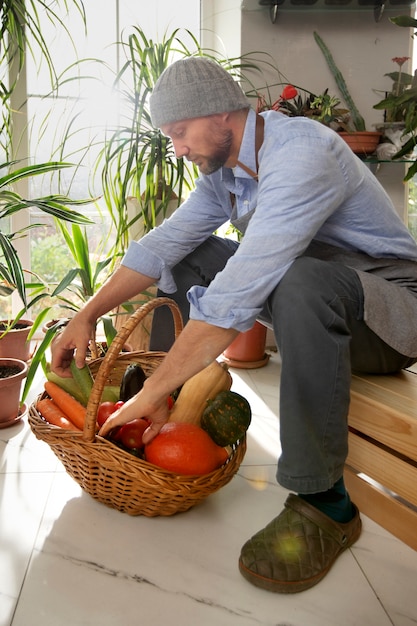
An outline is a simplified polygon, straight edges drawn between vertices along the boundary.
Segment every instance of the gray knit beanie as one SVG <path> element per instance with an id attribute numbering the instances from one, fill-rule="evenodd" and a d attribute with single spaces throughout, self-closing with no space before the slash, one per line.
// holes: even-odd
<path id="1" fill-rule="evenodd" d="M 187 119 L 242 109 L 251 107 L 249 101 L 238 84 L 227 71 L 216 62 L 204 57 L 187 57 L 174 63 L 165 69 L 157 81 L 150 99 L 150 108 L 152 123 L 157 129 L 163 125 Z"/>

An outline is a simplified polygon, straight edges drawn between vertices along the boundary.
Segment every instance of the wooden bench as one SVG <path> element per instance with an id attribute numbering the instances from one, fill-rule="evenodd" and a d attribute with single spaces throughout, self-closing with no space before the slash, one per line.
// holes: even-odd
<path id="1" fill-rule="evenodd" d="M 352 376 L 351 401 L 348 420 L 349 426 L 349 454 L 346 464 L 345 481 L 352 499 L 363 513 L 417 551 L 417 373 L 410 371 L 403 371 L 396 375 L 378 376 Z"/>

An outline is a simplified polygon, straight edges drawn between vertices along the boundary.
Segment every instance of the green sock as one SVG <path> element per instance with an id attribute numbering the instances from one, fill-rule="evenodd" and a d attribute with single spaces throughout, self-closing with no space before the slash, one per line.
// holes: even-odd
<path id="1" fill-rule="evenodd" d="M 349 522 L 353 517 L 353 511 L 349 495 L 345 487 L 343 477 L 341 477 L 332 488 L 327 491 L 311 494 L 299 494 L 299 497 L 303 499 L 316 508 L 335 521 L 341 523 Z"/>

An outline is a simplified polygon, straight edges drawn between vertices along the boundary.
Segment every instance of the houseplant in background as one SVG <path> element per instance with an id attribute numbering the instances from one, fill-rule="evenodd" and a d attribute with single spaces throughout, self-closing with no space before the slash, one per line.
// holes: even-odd
<path id="1" fill-rule="evenodd" d="M 10 227 L 10 218 L 20 211 L 35 207 L 42 211 L 82 223 L 88 222 L 83 216 L 68 209 L 68 204 L 75 204 L 67 196 L 55 195 L 29 200 L 18 194 L 21 185 L 33 176 L 56 172 L 70 165 L 53 161 L 25 167 L 16 165 L 28 157 L 24 150 L 26 127 L 18 138 L 14 137 L 15 123 L 21 112 L 18 107 L 25 107 L 25 100 L 21 104 L 15 96 L 21 79 L 25 74 L 28 53 L 39 63 L 46 63 L 52 88 L 58 76 L 41 25 L 40 15 L 46 15 L 50 23 L 60 28 L 68 35 L 65 19 L 61 19 L 56 11 L 59 0 L 53 6 L 40 0 L 15 0 L 0 3 L 0 91 L 2 106 L 0 121 L 0 149 L 2 154 L 0 166 L 0 295 L 4 300 L 15 291 L 20 297 L 22 308 L 16 315 L 12 315 L 7 306 L 1 317 L 7 315 L 7 319 L 0 320 L 0 355 L 17 356 L 26 360 L 30 355 L 29 332 L 35 332 L 37 325 L 29 317 L 28 312 L 44 295 L 48 287 L 39 277 L 23 269 L 13 244 L 14 240 L 23 237 L 26 229 L 20 229 L 13 232 Z M 82 0 L 70 0 L 84 21 L 84 8 Z M 20 347 L 16 353 L 11 345 L 17 340 Z M 62 6 L 68 6 L 68 0 L 62 0 Z M 25 283 L 25 277 L 29 277 L 30 283 Z"/>
<path id="2" fill-rule="evenodd" d="M 29 339 L 41 324 L 48 309 L 44 308 L 34 321 L 25 319 L 32 307 L 41 300 L 49 295 L 48 286 L 38 277 L 31 276 L 31 283 L 26 283 L 25 272 L 13 243 L 16 238 L 25 236 L 28 230 L 37 226 L 33 224 L 25 228 L 9 232 L 3 227 L 0 231 L 0 297 L 8 297 L 15 291 L 21 299 L 22 307 L 18 313 L 1 322 L 2 328 L 0 335 L 0 356 L 9 359 L 17 357 L 18 361 L 15 365 L 22 371 L 17 375 L 15 371 L 11 376 L 12 382 L 18 383 L 19 393 L 21 380 L 26 375 L 27 369 L 19 364 L 26 361 L 29 356 Z M 38 198 L 27 199 L 21 196 L 15 189 L 19 182 L 33 176 L 59 171 L 72 165 L 64 162 L 49 162 L 15 169 L 16 162 L 7 162 L 0 165 L 0 172 L 6 171 L 0 177 L 0 224 L 7 225 L 11 216 L 21 211 L 35 207 L 39 210 L 58 219 L 86 225 L 90 220 L 74 210 L 69 206 L 85 204 L 86 200 L 73 200 L 63 195 L 51 195 Z M 18 328 L 20 321 L 30 328 L 30 332 L 20 332 Z M 0 378 L 9 376 L 8 362 L 6 368 L 0 368 Z M 11 422 L 10 414 L 3 422 Z M 19 342 L 16 349 L 13 344 L 15 339 Z M 7 384 L 1 380 L 3 388 Z M 11 393 L 7 386 L 7 393 Z"/>
<path id="3" fill-rule="evenodd" d="M 257 105 L 256 109 L 257 113 L 268 110 L 276 110 L 290 117 L 296 117 L 300 116 L 312 119 L 332 128 L 337 131 L 347 129 L 347 125 L 349 121 L 349 111 L 340 107 L 341 102 L 337 97 L 329 94 L 327 89 L 321 94 L 317 95 L 302 88 L 287 83 L 284 87 L 281 94 L 275 102 L 269 103 L 263 94 L 258 95 Z"/>
<path id="4" fill-rule="evenodd" d="M 103 192 L 103 201 L 111 221 L 115 243 L 110 255 L 117 261 L 125 252 L 130 241 L 141 237 L 152 229 L 175 210 L 193 189 L 198 172 L 193 164 L 176 157 L 171 140 L 152 126 L 149 105 L 149 97 L 161 73 L 174 61 L 183 57 L 204 55 L 222 64 L 238 78 L 244 78 L 247 85 L 252 86 L 249 74 L 253 72 L 263 76 L 260 67 L 263 61 L 258 59 L 255 53 L 249 53 L 238 59 L 223 58 L 213 51 L 201 48 L 193 34 L 187 30 L 175 29 L 157 42 L 150 39 L 140 27 L 134 26 L 118 44 L 124 62 L 114 80 L 114 90 L 122 96 L 120 123 L 108 131 L 95 166 L 94 176 L 99 176 Z M 129 339 L 134 349 L 143 349 L 148 341 L 152 316 L 148 316 L 135 330 Z M 139 294 L 131 304 L 132 310 L 146 299 L 156 293 L 150 289 L 148 294 Z M 122 314 L 127 311 L 125 302 L 116 320 L 116 328 L 123 320 Z"/>
<path id="5" fill-rule="evenodd" d="M 414 176 L 417 172 L 417 162 L 413 153 L 417 143 L 417 73 L 412 77 L 408 74 L 401 72 L 401 77 L 398 77 L 402 67 L 400 65 L 399 72 L 394 74 L 394 83 L 396 76 L 399 92 L 397 95 L 394 84 L 394 92 L 389 94 L 375 106 L 375 108 L 385 110 L 391 115 L 401 113 L 404 119 L 404 129 L 401 136 L 402 147 L 389 157 L 394 160 L 399 159 L 406 159 L 412 161 L 404 177 L 404 181 L 411 181 Z M 417 28 L 417 19 L 407 16 L 390 17 L 391 22 L 397 26 L 409 28 Z"/>
<path id="6" fill-rule="evenodd" d="M 344 78 L 333 57 L 329 49 L 317 32 L 314 32 L 314 37 L 317 44 L 321 50 L 350 114 L 350 127 L 348 130 L 340 131 L 340 134 L 358 156 L 367 156 L 374 153 L 381 137 L 381 133 L 377 131 L 367 131 L 364 119 L 360 113 L 350 93 Z"/>
<path id="7" fill-rule="evenodd" d="M 58 0 L 53 3 L 46 3 L 42 0 L 14 0 L 0 3 L 0 93 L 2 105 L 2 112 L 0 118 L 0 147 L 8 159 L 13 153 L 13 137 L 12 130 L 14 114 L 12 96 L 18 85 L 20 77 L 25 70 L 26 56 L 28 52 L 36 59 L 37 63 L 44 61 L 47 65 L 52 87 L 58 78 L 55 65 L 42 29 L 40 15 L 46 14 L 50 23 L 59 28 L 61 32 L 68 36 L 69 31 L 64 19 L 59 17 L 56 5 L 68 6 L 68 0 Z M 85 14 L 82 0 L 70 0 L 78 12 L 85 24 Z"/>
<path id="8" fill-rule="evenodd" d="M 384 92 L 384 96 L 381 101 L 374 105 L 375 109 L 384 111 L 384 122 L 375 125 L 376 129 L 382 133 L 382 139 L 380 144 L 377 149 L 377 154 L 380 159 L 392 159 L 406 144 L 412 137 L 409 131 L 417 112 L 417 84 L 416 80 L 413 76 L 402 69 L 404 64 L 411 58 L 405 56 L 403 57 L 395 57 L 391 60 L 398 66 L 398 71 L 385 74 L 391 78 L 393 82 L 391 92 Z"/>
<path id="9" fill-rule="evenodd" d="M 82 227 L 78 224 L 67 225 L 61 220 L 56 219 L 56 229 L 61 233 L 65 246 L 71 257 L 71 267 L 50 292 L 48 300 L 50 307 L 55 313 L 62 312 L 62 317 L 52 319 L 44 325 L 44 337 L 38 346 L 30 364 L 21 400 L 25 400 L 35 377 L 37 371 L 40 365 L 46 374 L 48 367 L 46 357 L 48 349 L 55 336 L 75 313 L 95 294 L 111 273 L 112 256 L 108 255 L 104 248 L 105 242 L 101 241 L 98 248 L 92 249 L 87 229 Z M 95 359 L 103 356 L 117 333 L 113 320 L 115 316 L 106 315 L 101 317 L 98 321 L 91 337 L 89 358 Z M 104 343 L 98 339 L 97 328 L 100 324 L 100 334 L 106 338 Z"/>
<path id="10" fill-rule="evenodd" d="M 240 333 L 229 345 L 224 351 L 221 358 L 226 362 L 228 366 L 243 369 L 253 369 L 265 366 L 269 360 L 269 354 L 265 353 L 267 334 L 267 327 L 255 320 L 253 327 L 247 331 Z M 242 240 L 243 234 L 235 227 L 231 223 L 225 233 L 226 237 L 230 237 L 238 241 Z"/>
<path id="11" fill-rule="evenodd" d="M 64 162 L 50 162 L 32 165 L 14 169 L 16 162 L 7 162 L 0 165 L 0 172 L 5 172 L 0 177 L 0 222 L 3 226 L 9 223 L 9 218 L 19 212 L 34 207 L 46 214 L 53 216 L 58 219 L 79 224 L 87 224 L 92 223 L 90 219 L 70 208 L 70 206 L 81 206 L 91 200 L 73 200 L 67 196 L 59 194 L 53 194 L 37 198 L 28 199 L 21 196 L 15 189 L 22 180 L 47 173 L 59 171 L 72 166 Z M 37 276 L 35 281 L 27 283 L 25 279 L 25 272 L 13 243 L 15 239 L 23 237 L 27 234 L 28 230 L 38 225 L 32 224 L 24 228 L 9 232 L 3 227 L 0 231 L 0 296 L 9 296 L 16 290 L 22 303 L 22 308 L 19 313 L 8 320 L 1 336 L 13 330 L 16 325 L 35 303 L 47 295 L 47 287 Z M 39 318 L 38 325 L 43 320 Z"/>
<path id="12" fill-rule="evenodd" d="M 22 417 L 26 409 L 24 405 L 20 407 L 20 398 L 21 384 L 27 373 L 28 367 L 26 362 L 18 359 L 8 358 L 0 358 L 0 428 L 4 428 L 12 425 Z"/>

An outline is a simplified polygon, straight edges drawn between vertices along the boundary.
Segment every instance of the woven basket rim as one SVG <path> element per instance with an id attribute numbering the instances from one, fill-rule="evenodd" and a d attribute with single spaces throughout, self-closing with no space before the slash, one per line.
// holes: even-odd
<path id="1" fill-rule="evenodd" d="M 143 514 L 147 516 L 168 515 L 187 510 L 228 483 L 237 471 L 246 451 L 246 436 L 232 447 L 232 453 L 222 466 L 206 474 L 179 474 L 162 468 L 132 454 L 97 433 L 96 420 L 97 410 L 104 386 L 110 376 L 121 377 L 129 362 L 139 362 L 152 372 L 165 356 L 165 352 L 139 351 L 127 353 L 121 351 L 127 336 L 146 313 L 166 303 L 174 313 L 174 322 L 177 334 L 182 328 L 179 310 L 175 302 L 167 298 L 157 298 L 139 309 L 120 330 L 106 355 L 88 363 L 94 379 L 94 398 L 90 398 L 87 409 L 90 414 L 89 428 L 77 432 L 59 428 L 46 422 L 36 409 L 36 400 L 47 395 L 44 391 L 28 408 L 28 421 L 35 436 L 49 445 L 69 473 L 87 493 L 104 504 L 133 515 Z"/>

